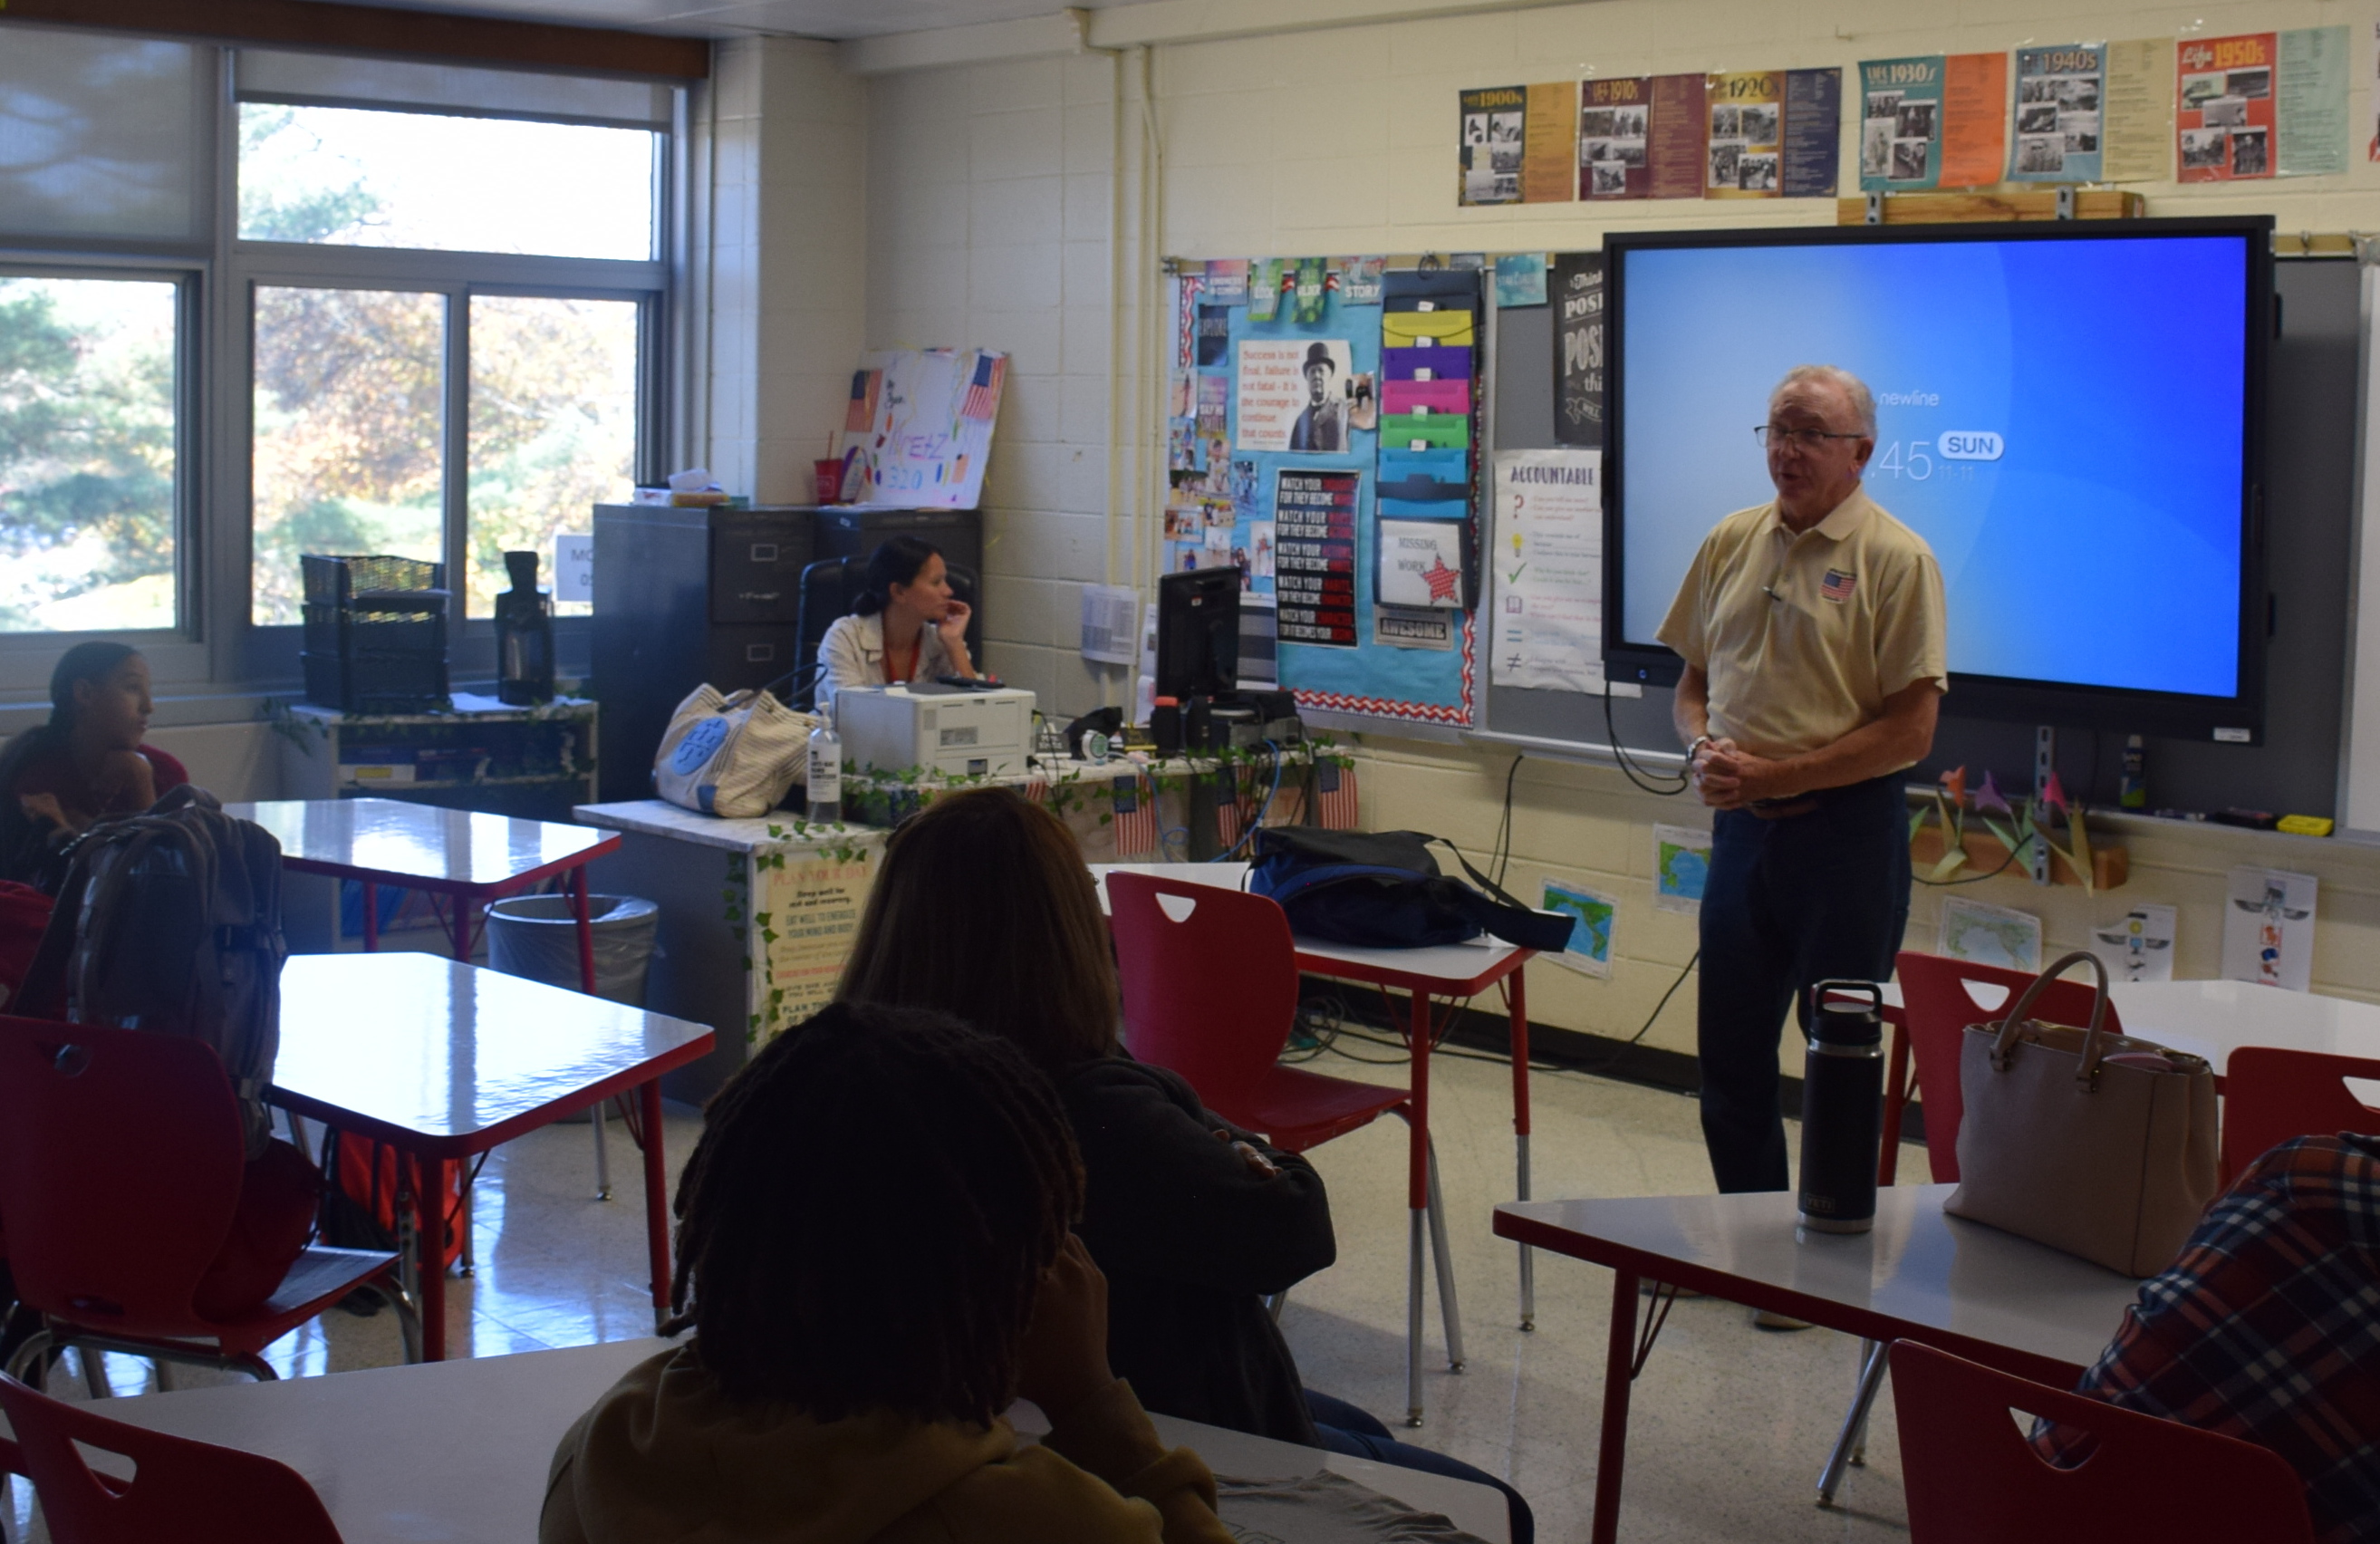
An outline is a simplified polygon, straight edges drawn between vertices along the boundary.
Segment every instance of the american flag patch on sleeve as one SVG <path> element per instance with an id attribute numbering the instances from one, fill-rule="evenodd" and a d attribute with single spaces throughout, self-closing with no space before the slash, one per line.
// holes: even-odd
<path id="1" fill-rule="evenodd" d="M 1845 602 L 1852 595 L 1855 586 L 1855 576 L 1852 572 L 1830 568 L 1826 572 L 1820 587 L 1822 599 L 1838 603 Z"/>

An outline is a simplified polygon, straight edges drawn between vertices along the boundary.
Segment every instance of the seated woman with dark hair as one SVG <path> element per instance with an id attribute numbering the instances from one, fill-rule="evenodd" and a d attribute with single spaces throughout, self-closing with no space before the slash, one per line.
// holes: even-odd
<path id="1" fill-rule="evenodd" d="M 1514 1544 L 1528 1544 L 1534 1526 L 1524 1499 L 1494 1477 L 1446 1456 L 1394 1441 L 1383 1425 L 1351 1404 L 1303 1389 L 1293 1357 L 1262 1300 L 1333 1263 L 1336 1248 L 1323 1181 L 1308 1162 L 1213 1114 L 1179 1074 L 1133 1059 L 1118 1041 L 1120 999 L 1108 929 L 1076 842 L 1055 815 L 1004 788 L 945 796 L 892 834 L 841 981 L 840 998 L 945 1011 L 1024 1049 L 1055 1081 L 1082 1152 L 1088 1190 L 1078 1232 L 1111 1283 L 1109 1357 L 1153 1411 L 1499 1487 L 1508 1498 Z"/>
<path id="2" fill-rule="evenodd" d="M 145 810 L 163 794 L 189 781 L 181 762 L 168 753 L 142 743 L 152 710 L 149 665 L 140 652 L 123 644 L 95 640 L 72 647 L 57 663 L 50 682 L 51 715 L 46 723 L 14 736 L 0 753 L 0 879 L 34 883 L 44 877 L 57 848 L 103 817 Z"/>
<path id="3" fill-rule="evenodd" d="M 949 675 L 978 678 L 965 636 L 973 609 L 955 596 L 941 550 L 916 536 L 895 535 L 877 547 L 867 564 L 862 590 L 853 602 L 851 614 L 834 620 L 820 640 L 819 656 L 821 668 L 816 700 L 831 708 L 835 694 L 848 687 L 929 681 Z"/>
<path id="4" fill-rule="evenodd" d="M 1080 1164 L 1050 1085 L 1015 1049 L 937 1014 L 835 1003 L 766 1046 L 710 1103 L 705 1131 L 681 1178 L 675 1306 L 697 1338 L 634 1368 L 562 1438 L 540 1518 L 540 1544 L 637 1544 L 692 1538 L 811 1544 L 1231 1544 L 1214 1509 L 1213 1476 L 1193 1453 L 1167 1449 L 1105 1355 L 1105 1282 L 1069 1231 L 1083 1195 Z M 1021 1446 L 1001 1412 L 1021 1395 L 1052 1421 L 1040 1444 Z"/>

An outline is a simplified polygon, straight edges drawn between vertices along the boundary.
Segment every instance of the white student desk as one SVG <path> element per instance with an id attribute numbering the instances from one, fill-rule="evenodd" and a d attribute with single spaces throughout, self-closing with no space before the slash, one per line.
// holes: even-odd
<path id="1" fill-rule="evenodd" d="M 1650 1279 L 1879 1342 L 1908 1338 L 2054 1387 L 2068 1388 L 2115 1335 L 2141 1283 L 2046 1246 L 1942 1212 L 1953 1185 L 1881 1188 L 1873 1232 L 1847 1236 L 1799 1229 L 1792 1192 L 1515 1203 L 1498 1207 L 1494 1225 L 1498 1235 L 1611 1268 L 1614 1275 L 1592 1544 L 1612 1544 L 1617 1538 L 1631 1386 L 1645 1366 L 1662 1319 L 1638 1334 L 1639 1281 Z M 1848 1425 L 1865 1416 L 1856 1406 Z"/>
<path id="2" fill-rule="evenodd" d="M 562 1434 L 625 1370 L 671 1343 L 646 1339 L 479 1359 L 380 1368 L 264 1383 L 249 1383 L 108 1400 L 99 1413 L 136 1426 L 264 1454 L 294 1468 L 314 1487 L 347 1544 L 517 1544 L 535 1539 L 551 1460 Z M 1196 1449 L 1218 1473 L 1244 1478 L 1301 1477 L 1325 1468 L 1424 1510 L 1439 1512 L 1491 1544 L 1508 1540 L 1508 1511 L 1501 1494 L 1488 1487 L 1157 1416 L 1165 1441 Z M 1027 1404 L 1013 1414 L 1022 1432 L 1045 1429 Z"/>
<path id="3" fill-rule="evenodd" d="M 1413 1016 L 1405 1037 L 1411 1052 L 1409 1147 L 1408 1427 L 1422 1425 L 1421 1368 L 1424 1312 L 1423 1250 L 1429 1179 L 1428 1081 L 1430 1044 L 1445 1025 L 1433 1022 L 1429 1003 L 1433 995 L 1459 1002 L 1500 984 L 1508 1010 L 1512 1083 L 1518 1199 L 1530 1198 L 1527 1020 L 1523 967 L 1536 952 L 1486 936 L 1465 943 L 1402 949 L 1361 947 L 1296 938 L 1296 962 L 1301 971 L 1409 991 Z M 1107 909 L 1106 875 L 1122 870 L 1180 881 L 1244 890 L 1248 863 L 1203 862 L 1092 864 L 1102 908 Z M 1432 1236 L 1451 1366 L 1459 1370 L 1464 1360 L 1458 1306 L 1446 1239 Z M 1529 1248 L 1520 1250 L 1521 1327 L 1533 1329 L 1534 1281 Z"/>

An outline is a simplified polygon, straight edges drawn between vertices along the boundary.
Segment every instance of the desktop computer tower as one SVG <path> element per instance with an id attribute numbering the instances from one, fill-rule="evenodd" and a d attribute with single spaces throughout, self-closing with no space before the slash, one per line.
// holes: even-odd
<path id="1" fill-rule="evenodd" d="M 803 505 L 743 509 L 604 505 L 596 505 L 591 694 L 600 704 L 598 798 L 607 802 L 651 796 L 651 765 L 673 709 L 706 681 L 723 693 L 767 685 L 795 670 L 801 571 L 814 559 L 814 510 Z"/>

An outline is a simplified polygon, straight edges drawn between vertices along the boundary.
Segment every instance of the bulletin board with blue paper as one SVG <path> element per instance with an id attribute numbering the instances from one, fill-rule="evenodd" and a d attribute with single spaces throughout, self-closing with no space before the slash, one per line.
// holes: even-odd
<path id="1" fill-rule="evenodd" d="M 1306 708 L 1455 725 L 1473 723 L 1473 608 L 1476 605 L 1473 359 L 1480 358 L 1476 271 L 1389 272 L 1382 258 L 1243 260 L 1184 265 L 1179 274 L 1164 553 L 1167 571 L 1238 566 L 1245 602 L 1275 612 L 1279 680 Z"/>

